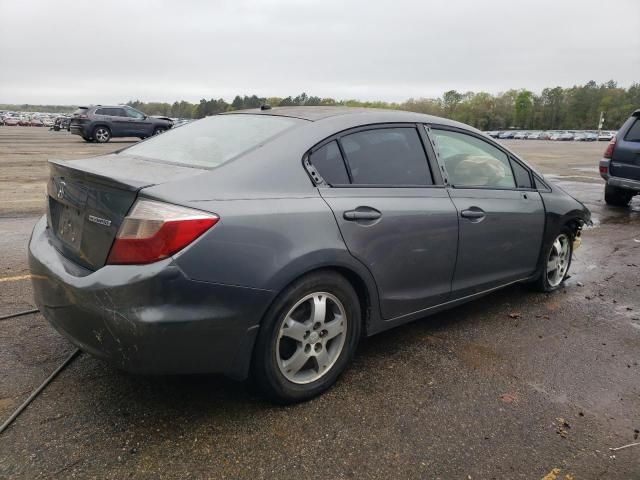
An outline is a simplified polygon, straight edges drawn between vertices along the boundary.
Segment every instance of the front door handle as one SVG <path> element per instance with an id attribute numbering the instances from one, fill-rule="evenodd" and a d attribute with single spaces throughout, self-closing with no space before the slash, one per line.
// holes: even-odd
<path id="1" fill-rule="evenodd" d="M 345 220 L 353 221 L 370 220 L 368 221 L 380 219 L 382 215 L 379 211 L 369 207 L 358 207 L 357 209 L 344 212 L 343 216 Z"/>
<path id="2" fill-rule="evenodd" d="M 461 216 L 472 220 L 477 220 L 481 219 L 485 217 L 485 212 L 482 210 L 476 207 L 471 207 L 473 208 L 461 211 Z"/>

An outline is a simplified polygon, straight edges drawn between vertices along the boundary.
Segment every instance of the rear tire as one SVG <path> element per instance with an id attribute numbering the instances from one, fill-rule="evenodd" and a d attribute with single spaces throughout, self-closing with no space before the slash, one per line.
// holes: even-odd
<path id="1" fill-rule="evenodd" d="M 565 227 L 559 233 L 551 244 L 547 249 L 543 258 L 543 265 L 540 277 L 533 283 L 533 287 L 537 290 L 543 292 L 550 292 L 559 288 L 562 284 L 567 276 L 571 264 L 573 249 L 573 234 L 569 228 Z"/>
<path id="2" fill-rule="evenodd" d="M 99 126 L 94 129 L 92 137 L 98 143 L 108 143 L 111 138 L 111 133 L 108 127 L 103 126 Z"/>
<path id="3" fill-rule="evenodd" d="M 299 279 L 284 290 L 277 298 L 263 319 L 252 360 L 252 375 L 256 384 L 265 395 L 277 403 L 286 404 L 308 400 L 324 392 L 334 384 L 353 357 L 359 341 L 361 329 L 361 312 L 359 299 L 351 284 L 343 277 L 335 272 L 325 271 L 310 274 Z"/>
<path id="4" fill-rule="evenodd" d="M 623 207 L 627 206 L 633 196 L 633 193 L 627 190 L 622 189 L 608 185 L 605 185 L 605 190 L 604 194 L 605 202 L 609 205 L 614 206 Z"/>

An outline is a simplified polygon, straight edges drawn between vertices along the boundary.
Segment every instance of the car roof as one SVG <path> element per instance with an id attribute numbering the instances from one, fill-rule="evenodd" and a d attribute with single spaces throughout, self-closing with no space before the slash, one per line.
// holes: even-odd
<path id="1" fill-rule="evenodd" d="M 388 122 L 411 122 L 430 123 L 460 127 L 466 129 L 477 130 L 467 125 L 440 117 L 420 113 L 388 109 L 353 107 L 331 106 L 295 106 L 293 107 L 275 107 L 267 109 L 252 109 L 232 111 L 224 114 L 254 114 L 292 117 L 315 122 L 331 118 L 350 116 L 356 117 L 361 124 Z"/>

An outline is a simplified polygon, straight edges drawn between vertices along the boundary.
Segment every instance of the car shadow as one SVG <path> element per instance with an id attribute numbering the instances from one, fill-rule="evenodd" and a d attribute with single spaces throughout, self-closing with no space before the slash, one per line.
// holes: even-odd
<path id="1" fill-rule="evenodd" d="M 85 398 L 73 399 L 81 404 L 101 406 L 91 411 L 92 419 L 105 424 L 123 423 L 144 429 L 151 428 L 159 421 L 167 428 L 179 431 L 181 422 L 197 422 L 201 420 L 210 424 L 253 415 L 258 419 L 282 408 L 271 403 L 258 392 L 250 381 L 237 382 L 218 375 L 191 375 L 157 376 L 135 375 L 120 371 L 84 353 L 72 369 L 76 373 L 67 377 L 75 386 L 75 394 Z M 355 360 L 338 384 L 324 395 L 303 404 L 290 406 L 285 409 L 315 409 L 314 405 L 330 405 L 338 397 L 353 394 L 353 382 L 365 377 L 367 382 L 376 382 L 376 366 L 382 365 L 399 350 L 412 352 L 435 339 L 448 342 L 456 342 L 455 337 L 447 338 L 449 331 L 472 328 L 483 322 L 505 322 L 505 308 L 524 308 L 532 296 L 541 296 L 517 284 L 459 307 L 415 321 L 361 341 Z M 439 355 L 436 347 L 428 354 Z M 359 395 L 366 395 L 366 387 Z M 152 423 L 144 420 L 153 417 Z"/>

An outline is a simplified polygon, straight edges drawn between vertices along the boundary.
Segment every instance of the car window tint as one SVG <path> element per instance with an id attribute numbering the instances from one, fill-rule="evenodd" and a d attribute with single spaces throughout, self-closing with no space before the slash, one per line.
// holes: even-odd
<path id="1" fill-rule="evenodd" d="M 626 141 L 640 142 L 640 119 L 636 119 L 635 121 L 626 134 L 624 138 L 625 142 Z"/>
<path id="2" fill-rule="evenodd" d="M 431 131 L 434 138 L 441 158 L 443 162 L 451 184 L 458 187 L 515 188 L 515 183 L 507 155 L 497 148 L 482 140 L 473 136 L 457 132 L 433 129 Z"/>
<path id="3" fill-rule="evenodd" d="M 97 109 L 95 112 L 96 115 L 106 115 L 108 114 L 104 111 L 108 109 Z"/>
<path id="4" fill-rule="evenodd" d="M 432 185 L 433 183 L 429 170 L 426 156 L 416 128 L 387 128 L 362 131 L 344 136 L 340 139 L 351 171 L 353 184 L 360 184 L 398 186 L 409 185 Z"/>
<path id="5" fill-rule="evenodd" d="M 137 110 L 127 108 L 126 111 L 127 116 L 131 118 L 138 119 L 142 119 L 144 116 L 145 115 L 140 112 L 136 111 Z"/>
<path id="6" fill-rule="evenodd" d="M 197 167 L 214 168 L 251 149 L 261 146 L 277 135 L 297 125 L 306 121 L 290 117 L 265 115 L 241 114 L 225 114 L 212 116 L 186 124 L 123 150 L 128 154 L 172 163 Z"/>
<path id="7" fill-rule="evenodd" d="M 310 156 L 310 162 L 318 171 L 325 181 L 331 185 L 338 184 L 349 184 L 349 179 L 342 156 L 336 141 L 332 141 L 314 152 Z"/>
<path id="8" fill-rule="evenodd" d="M 517 188 L 532 188 L 532 184 L 530 175 L 528 169 L 527 169 L 515 160 L 511 159 L 511 164 L 515 177 Z"/>

